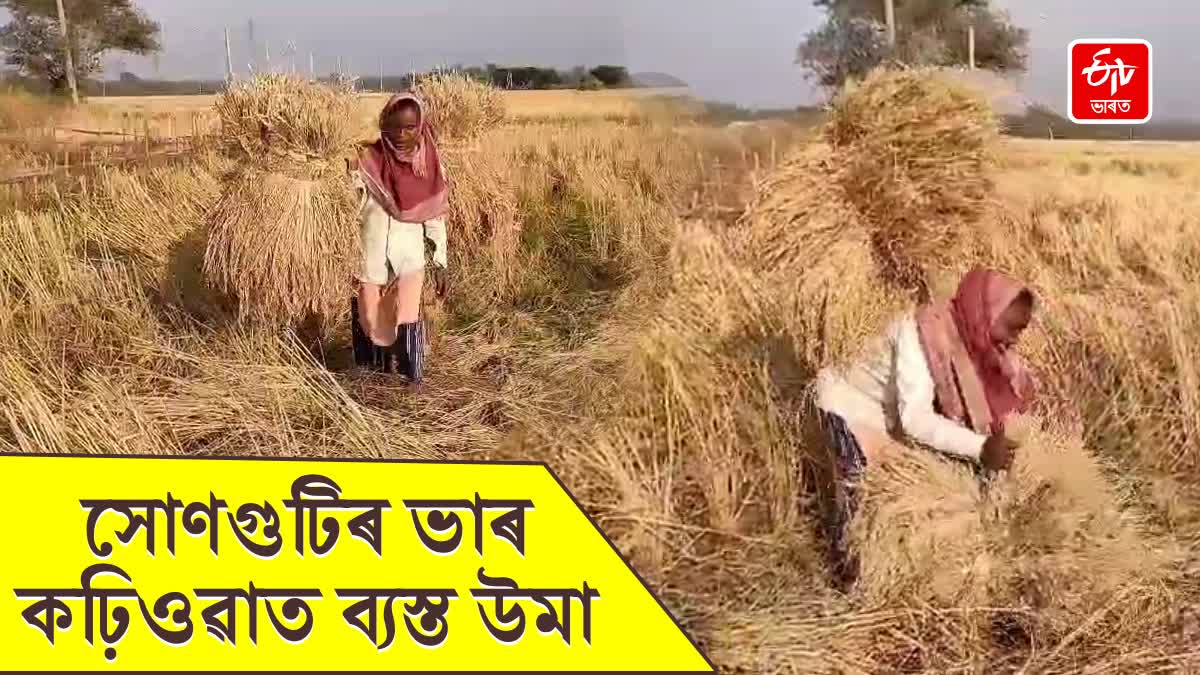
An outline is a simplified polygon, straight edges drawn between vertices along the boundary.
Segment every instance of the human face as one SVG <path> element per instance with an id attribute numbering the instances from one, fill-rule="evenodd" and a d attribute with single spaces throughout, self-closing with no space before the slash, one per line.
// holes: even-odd
<path id="1" fill-rule="evenodd" d="M 419 122 L 419 116 L 417 110 L 409 106 L 405 106 L 390 118 L 391 124 L 385 134 L 392 143 L 403 149 L 410 149 L 417 143 L 417 133 Z"/>
<path id="2" fill-rule="evenodd" d="M 1001 313 L 991 328 L 991 336 L 993 341 L 1002 351 L 1006 351 L 1015 345 L 1031 321 L 1033 308 L 1032 297 L 1027 293 L 1023 293 Z"/>

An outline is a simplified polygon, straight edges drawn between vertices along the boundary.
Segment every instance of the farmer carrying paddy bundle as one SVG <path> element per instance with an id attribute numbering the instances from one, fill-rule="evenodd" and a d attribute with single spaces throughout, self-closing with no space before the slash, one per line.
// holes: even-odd
<path id="1" fill-rule="evenodd" d="M 836 573 L 843 583 L 853 583 L 858 569 L 848 550 L 848 529 L 858 504 L 858 486 L 867 465 L 879 461 L 890 437 L 909 439 L 992 472 L 1010 468 L 1017 445 L 1004 434 L 1005 423 L 1014 414 L 1026 411 L 1035 390 L 1032 376 L 1012 348 L 1032 318 L 1034 294 L 1022 284 L 996 271 L 978 268 L 965 275 L 952 300 L 923 306 L 893 322 L 870 356 L 842 372 L 826 367 L 818 377 L 818 408 L 835 457 L 836 514 L 831 535 Z"/>
<path id="2" fill-rule="evenodd" d="M 409 92 L 391 97 L 379 116 L 380 139 L 359 149 L 357 183 L 360 194 L 360 217 L 362 258 L 357 297 L 352 306 L 355 337 L 355 363 L 406 376 L 416 384 L 422 380 L 425 336 L 421 304 L 426 264 L 426 240 L 433 244 L 433 280 L 438 297 L 444 297 L 448 287 L 446 233 L 449 188 L 433 131 L 422 100 Z"/>

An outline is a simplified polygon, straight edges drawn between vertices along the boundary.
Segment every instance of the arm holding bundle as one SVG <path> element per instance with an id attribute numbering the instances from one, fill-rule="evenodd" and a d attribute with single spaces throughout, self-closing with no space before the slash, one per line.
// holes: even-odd
<path id="1" fill-rule="evenodd" d="M 914 440 L 941 452 L 978 462 L 990 469 L 1005 469 L 1011 464 L 1013 446 L 1002 435 L 984 436 L 937 413 L 934 407 L 935 389 L 914 322 L 905 322 L 900 329 L 897 337 L 895 361 L 899 416 L 905 433 Z"/>
<path id="2" fill-rule="evenodd" d="M 448 262 L 446 224 L 445 216 L 424 223 L 424 235 L 427 243 L 431 245 L 433 262 L 432 278 L 437 295 L 443 298 L 447 295 L 449 283 L 448 274 Z"/>

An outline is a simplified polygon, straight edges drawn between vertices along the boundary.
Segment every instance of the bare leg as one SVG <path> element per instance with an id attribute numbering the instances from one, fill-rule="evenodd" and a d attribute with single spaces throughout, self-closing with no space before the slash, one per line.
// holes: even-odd
<path id="1" fill-rule="evenodd" d="M 419 270 L 397 278 L 389 290 L 389 304 L 394 312 L 394 325 L 413 323 L 419 319 L 420 306 L 423 288 L 424 270 Z"/>
<path id="2" fill-rule="evenodd" d="M 382 343 L 377 339 L 382 299 L 383 287 L 376 284 L 361 283 L 359 287 L 358 302 L 360 312 L 359 317 L 360 324 L 365 334 L 378 346 L 386 346 L 391 343 Z"/>
<path id="3" fill-rule="evenodd" d="M 362 312 L 360 318 L 364 330 L 374 344 L 381 347 L 389 347 L 395 344 L 398 336 L 397 329 L 399 325 L 416 321 L 418 315 L 423 281 L 423 271 L 396 278 L 386 287 L 370 284 L 361 284 L 359 295 Z"/>

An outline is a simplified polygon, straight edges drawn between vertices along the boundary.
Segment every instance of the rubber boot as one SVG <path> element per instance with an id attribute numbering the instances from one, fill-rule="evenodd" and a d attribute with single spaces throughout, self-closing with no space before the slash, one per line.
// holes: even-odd
<path id="1" fill-rule="evenodd" d="M 424 355 L 424 335 L 423 322 L 419 320 L 413 323 L 403 324 L 399 327 L 396 352 L 404 356 L 400 363 L 400 373 L 407 377 L 413 384 L 419 384 L 423 377 Z"/>
<path id="2" fill-rule="evenodd" d="M 370 368 L 376 367 L 376 347 L 367 336 L 361 325 L 357 299 L 351 298 L 351 304 L 352 342 L 355 366 Z"/>

